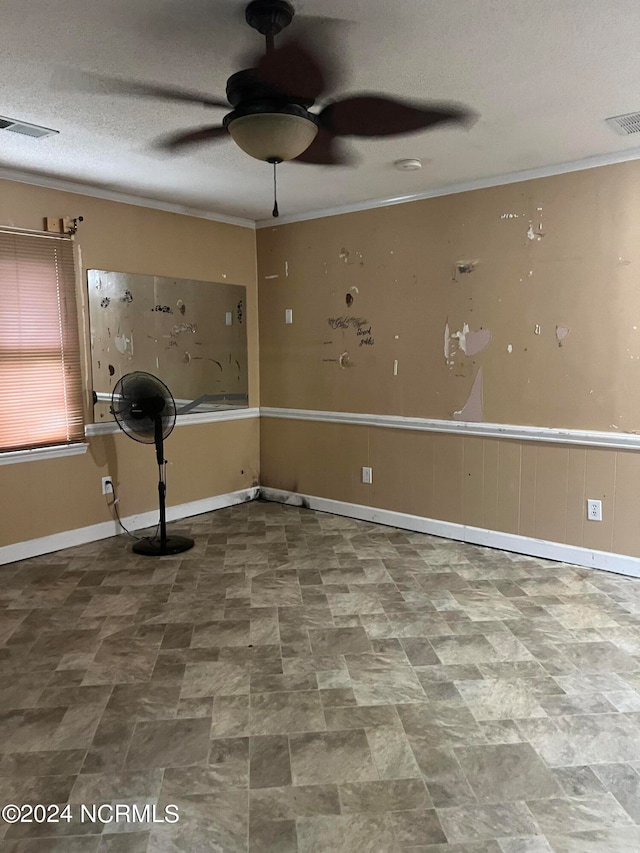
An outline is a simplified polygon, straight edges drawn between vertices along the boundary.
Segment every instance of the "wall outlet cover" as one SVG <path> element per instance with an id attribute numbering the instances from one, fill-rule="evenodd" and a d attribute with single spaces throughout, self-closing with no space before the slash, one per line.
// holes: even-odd
<path id="1" fill-rule="evenodd" d="M 589 521 L 602 521 L 602 504 L 601 500 L 589 499 L 587 502 L 587 517 Z"/>

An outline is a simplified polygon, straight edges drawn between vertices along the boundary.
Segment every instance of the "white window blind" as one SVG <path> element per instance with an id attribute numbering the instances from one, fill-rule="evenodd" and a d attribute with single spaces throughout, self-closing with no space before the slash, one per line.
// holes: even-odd
<path id="1" fill-rule="evenodd" d="M 0 230 L 0 452 L 42 447 L 82 441 L 84 437 L 82 391 L 73 248 L 70 240 Z"/>

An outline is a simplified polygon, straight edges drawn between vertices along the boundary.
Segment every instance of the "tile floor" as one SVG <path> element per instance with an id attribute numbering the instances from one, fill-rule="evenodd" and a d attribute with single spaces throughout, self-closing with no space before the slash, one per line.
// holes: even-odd
<path id="1" fill-rule="evenodd" d="M 291 507 L 257 502 L 195 518 L 181 526 L 198 540 L 195 550 L 169 559 L 135 557 L 122 537 L 0 568 L 0 799 L 3 803 L 72 803 L 72 822 L 1 824 L 0 853 L 378 853 L 636 853 L 640 848 L 640 581 L 462 544 Z M 155 804 L 160 818 L 167 803 L 178 806 L 178 823 L 104 823 L 79 820 L 80 803 Z"/>

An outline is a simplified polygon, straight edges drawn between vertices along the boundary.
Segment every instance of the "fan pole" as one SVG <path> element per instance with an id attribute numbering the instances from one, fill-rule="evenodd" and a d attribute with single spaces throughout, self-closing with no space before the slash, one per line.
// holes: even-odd
<path id="1" fill-rule="evenodd" d="M 160 545 L 161 553 L 166 553 L 167 538 L 166 529 L 166 488 L 165 465 L 163 443 L 163 429 L 162 418 L 159 413 L 155 418 L 155 443 L 159 477 L 158 484 L 160 524 Z"/>
<path id="2" fill-rule="evenodd" d="M 133 545 L 132 550 L 136 553 L 147 556 L 160 556 L 184 552 L 194 546 L 194 540 L 186 537 L 175 535 L 167 537 L 166 520 L 166 462 L 164 458 L 164 442 L 162 413 L 160 412 L 154 415 L 154 438 L 159 475 L 158 486 L 160 534 L 160 541 L 146 540 L 140 540 Z"/>

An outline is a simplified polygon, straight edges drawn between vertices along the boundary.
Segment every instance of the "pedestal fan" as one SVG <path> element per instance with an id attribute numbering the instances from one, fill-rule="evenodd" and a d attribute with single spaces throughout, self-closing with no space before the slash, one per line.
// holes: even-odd
<path id="1" fill-rule="evenodd" d="M 193 547 L 194 540 L 180 536 L 167 536 L 165 500 L 166 494 L 166 461 L 164 457 L 164 441 L 173 430 L 176 419 L 175 401 L 168 387 L 153 374 L 137 371 L 123 375 L 117 382 L 112 393 L 111 410 L 120 429 L 131 438 L 142 443 L 155 444 L 159 476 L 158 488 L 160 519 L 159 523 L 160 531 L 159 539 L 141 540 L 135 543 L 131 549 L 136 553 L 149 556 L 158 556 L 183 552 Z"/>

